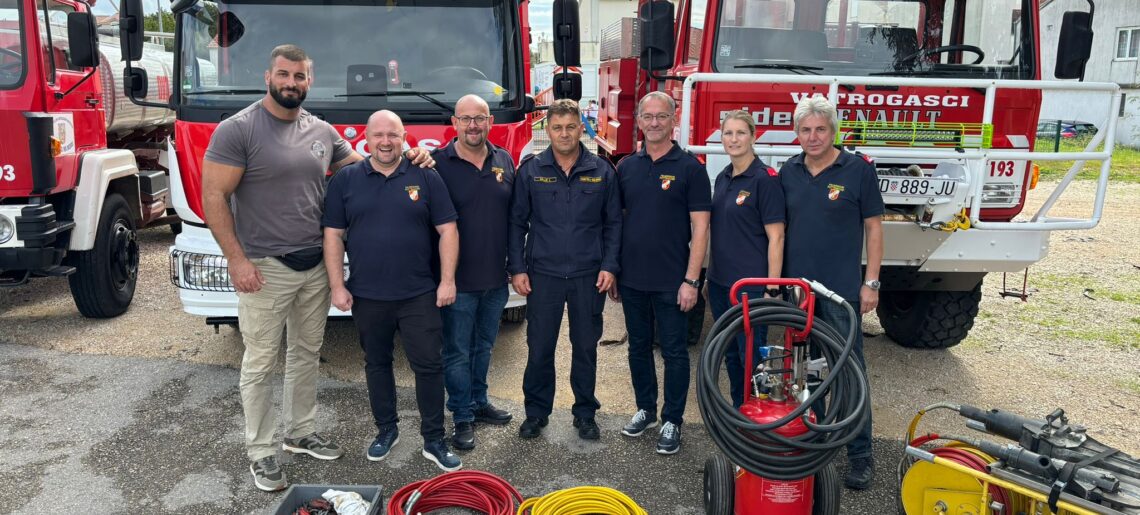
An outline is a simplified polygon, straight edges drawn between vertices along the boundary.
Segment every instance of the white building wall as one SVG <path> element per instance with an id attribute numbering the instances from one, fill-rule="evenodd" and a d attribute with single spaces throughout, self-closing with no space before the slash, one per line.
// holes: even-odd
<path id="1" fill-rule="evenodd" d="M 1118 28 L 1140 26 L 1140 13 L 1135 0 L 1101 0 L 1096 2 L 1093 24 L 1094 36 L 1090 59 L 1086 67 L 1085 80 L 1092 82 L 1115 82 L 1121 85 L 1125 100 L 1123 114 L 1114 113 L 1112 118 L 1117 123 L 1116 136 L 1117 144 L 1140 148 L 1140 68 L 1137 60 L 1115 60 Z M 1107 102 L 1105 95 L 1045 92 L 1040 119 L 1054 119 L 1087 121 L 1103 128 L 1106 122 L 1104 114 Z M 1042 79 L 1055 80 L 1056 55 L 1063 14 L 1067 11 L 1088 11 L 1088 3 L 1084 0 L 1052 0 L 1042 7 L 1040 14 Z"/>

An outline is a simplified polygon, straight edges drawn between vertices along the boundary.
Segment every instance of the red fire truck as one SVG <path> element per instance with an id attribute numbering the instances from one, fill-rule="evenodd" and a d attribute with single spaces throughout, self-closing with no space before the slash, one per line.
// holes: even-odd
<path id="1" fill-rule="evenodd" d="M 139 260 L 135 229 L 146 225 L 176 221 L 166 202 L 168 192 L 162 143 L 173 128 L 173 113 L 163 106 L 145 108 L 134 105 L 121 94 L 118 43 L 106 34 L 99 44 L 97 26 L 88 4 L 78 0 L 0 0 L 0 164 L 0 286 L 20 285 L 36 277 L 67 276 L 77 308 L 84 316 L 101 318 L 119 315 L 127 309 L 134 294 Z M 155 44 L 140 46 L 139 67 L 148 71 L 159 102 L 170 89 L 171 55 Z"/>
<path id="2" fill-rule="evenodd" d="M 1059 37 L 1057 69 L 1042 69 L 1038 0 L 640 0 L 637 31 L 621 31 L 624 41 L 602 41 L 599 80 L 598 150 L 616 160 L 636 149 L 635 101 L 652 89 L 670 93 L 678 102 L 677 141 L 705 161 L 711 178 L 729 162 L 720 145 L 719 126 L 724 113 L 741 108 L 752 113 L 758 128 L 757 154 L 775 168 L 800 151 L 793 128 L 795 103 L 809 95 L 826 95 L 838 106 L 841 123 L 837 143 L 874 157 L 887 207 L 879 318 L 888 335 L 903 346 L 937 348 L 954 346 L 966 336 L 978 311 L 983 277 L 992 272 L 1020 272 L 1046 256 L 1051 230 L 1091 229 L 1099 219 L 1108 176 L 1118 95 L 1116 85 L 1040 80 L 1051 75 L 1064 79 L 1080 78 L 1091 46 L 1091 12 L 1067 12 Z M 1104 125 L 1084 153 L 1032 153 L 1043 90 L 1078 90 L 1104 99 Z M 1050 208 L 1086 159 L 1101 161 L 1097 198 L 1090 218 L 1079 220 L 1048 217 Z M 1020 216 L 1038 176 L 1033 160 L 1079 161 L 1037 214 Z"/>
<path id="3" fill-rule="evenodd" d="M 178 288 L 185 311 L 202 316 L 212 325 L 236 323 L 237 298 L 229 281 L 225 259 L 205 224 L 201 203 L 201 174 L 203 154 L 218 123 L 265 95 L 264 74 L 271 49 L 287 42 L 302 47 L 314 59 L 314 82 L 303 107 L 328 122 L 359 152 L 367 153 L 364 129 L 369 114 L 385 108 L 398 113 L 406 125 L 409 145 L 432 148 L 446 144 L 456 134 L 449 121 L 456 100 L 474 92 L 488 101 L 495 121 L 489 140 L 509 150 L 516 160 L 532 152 L 532 132 L 528 117 L 535 107 L 529 92 L 529 26 L 526 0 L 461 0 L 393 1 L 377 4 L 343 0 L 256 1 L 242 0 L 178 0 L 171 5 L 176 19 L 176 38 L 174 84 L 169 103 L 176 115 L 175 130 L 168 150 L 178 158 L 170 160 L 172 202 L 184 225 L 170 250 L 171 280 Z M 141 26 L 128 20 L 141 11 L 138 0 L 126 0 L 122 11 L 125 43 L 137 42 L 142 36 Z M 508 308 L 522 305 L 522 298 L 513 295 Z M 330 316 L 348 315 L 331 307 Z M 508 310 L 508 317 L 518 317 L 518 310 Z"/>

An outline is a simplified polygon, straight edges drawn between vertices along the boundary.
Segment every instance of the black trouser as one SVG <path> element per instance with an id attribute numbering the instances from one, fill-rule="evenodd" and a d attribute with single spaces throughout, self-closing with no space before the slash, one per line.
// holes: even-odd
<path id="1" fill-rule="evenodd" d="M 399 331 L 405 353 L 415 377 L 415 393 L 421 419 L 420 432 L 425 441 L 442 439 L 445 435 L 444 424 L 444 381 L 442 357 L 442 325 L 440 311 L 436 306 L 436 295 L 434 291 L 410 299 L 398 301 L 378 301 L 354 297 L 352 309 L 354 322 L 359 332 L 361 345 L 365 353 L 365 369 L 371 408 L 376 426 L 381 429 L 395 425 L 398 421 L 393 361 L 394 334 Z"/>
<path id="2" fill-rule="evenodd" d="M 555 353 L 564 307 L 568 310 L 572 353 L 570 380 L 575 399 L 572 412 L 575 417 L 592 418 L 601 405 L 594 394 L 596 381 L 597 345 L 602 333 L 602 313 L 606 295 L 598 292 L 596 287 L 597 273 L 566 279 L 538 274 L 529 274 L 532 290 L 527 299 L 527 322 L 528 360 L 523 381 L 526 415 L 530 417 L 546 417 L 552 412 L 555 393 Z"/>

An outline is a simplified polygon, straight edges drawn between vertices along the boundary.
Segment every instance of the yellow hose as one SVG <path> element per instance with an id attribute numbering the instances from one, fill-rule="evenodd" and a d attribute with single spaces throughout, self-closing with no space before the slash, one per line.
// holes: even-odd
<path id="1" fill-rule="evenodd" d="M 610 488 L 597 486 L 582 486 L 556 491 L 540 497 L 529 498 L 520 505 L 517 512 L 518 515 L 585 515 L 603 513 L 609 515 L 647 515 L 648 513 L 629 497 L 621 492 Z"/>

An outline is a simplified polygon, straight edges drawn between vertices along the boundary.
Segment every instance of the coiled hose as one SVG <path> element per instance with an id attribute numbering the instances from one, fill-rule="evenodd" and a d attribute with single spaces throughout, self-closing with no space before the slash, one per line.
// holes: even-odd
<path id="1" fill-rule="evenodd" d="M 760 477 L 776 480 L 790 481 L 814 475 L 832 461 L 837 452 L 858 435 L 870 410 L 867 378 L 852 351 L 857 324 L 853 322 L 846 337 L 815 316 L 807 344 L 816 347 L 826 360 L 830 372 L 803 403 L 786 416 L 771 423 L 759 424 L 742 415 L 720 391 L 719 382 L 724 355 L 735 346 L 735 338 L 743 332 L 744 303 L 731 307 L 713 324 L 700 357 L 698 368 L 697 391 L 700 411 L 711 438 L 731 462 Z M 760 325 L 787 327 L 802 331 L 807 323 L 807 312 L 783 300 L 759 298 L 748 300 L 748 313 L 753 327 Z M 805 434 L 789 437 L 776 432 L 799 416 L 809 430 Z M 814 404 L 818 408 L 815 423 L 803 416 Z M 851 306 L 844 301 L 843 305 L 853 321 L 857 319 Z M 826 298 L 819 298 L 819 302 L 831 302 Z"/>
<path id="2" fill-rule="evenodd" d="M 527 499 L 519 507 L 517 515 L 585 515 L 596 514 L 619 515 L 648 515 L 648 513 L 629 497 L 623 493 L 610 488 L 597 486 L 582 486 L 553 492 L 544 496 Z"/>
<path id="3" fill-rule="evenodd" d="M 407 515 L 432 512 L 443 508 L 466 508 L 490 515 L 515 515 L 515 505 L 523 501 L 522 495 L 509 483 L 496 475 L 486 472 L 473 470 L 445 473 L 431 479 L 411 483 L 398 490 L 389 501 L 387 508 L 387 515 Z"/>

